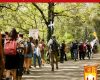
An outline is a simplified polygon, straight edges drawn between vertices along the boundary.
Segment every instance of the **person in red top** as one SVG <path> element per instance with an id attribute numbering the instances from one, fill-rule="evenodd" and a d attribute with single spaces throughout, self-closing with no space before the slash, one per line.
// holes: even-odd
<path id="1" fill-rule="evenodd" d="M 44 55 L 44 50 L 45 46 L 44 39 L 42 39 L 39 45 L 41 54 L 42 64 L 43 66 L 45 62 Z"/>
<path id="2" fill-rule="evenodd" d="M 79 56 L 80 60 L 85 58 L 83 58 L 84 53 L 83 48 L 83 42 L 80 42 L 79 49 Z"/>
<path id="3" fill-rule="evenodd" d="M 16 40 L 17 42 L 17 34 L 18 34 L 15 28 L 13 28 L 10 33 L 9 36 L 10 37 L 6 39 L 4 45 L 5 58 L 5 62 L 6 76 L 6 80 L 9 80 L 12 76 L 13 77 L 13 80 L 16 80 L 16 73 L 18 61 L 17 57 L 17 53 L 15 52 L 13 53 L 14 55 L 11 54 L 11 56 L 9 52 L 9 55 L 5 53 L 8 52 L 6 50 L 6 46 L 7 44 L 5 43 L 10 42 L 16 42 L 17 44 Z M 12 75 L 11 77 L 10 73 L 12 73 Z M 16 53 L 16 54 L 15 55 L 15 53 Z"/>

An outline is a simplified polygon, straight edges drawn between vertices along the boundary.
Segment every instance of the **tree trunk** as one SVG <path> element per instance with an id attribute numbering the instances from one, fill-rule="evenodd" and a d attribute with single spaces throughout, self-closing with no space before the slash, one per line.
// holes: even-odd
<path id="1" fill-rule="evenodd" d="M 48 29 L 47 34 L 47 43 L 49 41 L 51 37 L 54 32 L 54 26 L 49 26 L 51 21 L 53 25 L 54 19 L 54 3 L 48 3 L 48 22 L 47 29 L 48 27 L 47 31 Z M 51 29 L 51 27 L 52 27 L 52 28 Z"/>
<path id="2" fill-rule="evenodd" d="M 47 20 L 45 15 L 41 9 L 37 4 L 33 3 L 32 3 L 39 11 L 41 14 L 44 20 L 47 27 L 47 43 L 49 41 L 51 37 L 54 32 L 54 28 L 53 25 L 52 26 L 49 26 L 52 21 L 52 24 L 53 24 L 54 20 L 54 3 L 48 3 L 48 20 Z"/>

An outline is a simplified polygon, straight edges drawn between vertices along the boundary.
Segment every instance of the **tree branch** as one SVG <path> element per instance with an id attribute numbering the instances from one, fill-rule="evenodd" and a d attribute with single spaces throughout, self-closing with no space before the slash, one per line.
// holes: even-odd
<path id="1" fill-rule="evenodd" d="M 43 12 L 37 4 L 33 3 L 32 3 L 38 10 L 41 14 L 44 20 L 46 25 L 48 25 L 48 21 L 47 21 L 45 16 Z"/>
<path id="2" fill-rule="evenodd" d="M 63 13 L 67 11 L 73 10 L 77 8 L 77 6 L 74 7 L 66 10 L 64 10 L 60 12 L 54 12 L 55 17 L 56 16 L 60 16 L 58 15 L 62 16 L 61 15 L 63 16 L 62 12 Z"/>
<path id="3" fill-rule="evenodd" d="M 16 8 L 17 9 L 12 9 L 11 6 L 1 5 L 0 4 L 0 8 L 4 8 L 9 9 L 13 11 L 17 11 L 19 6 L 19 2 L 18 5 Z"/>

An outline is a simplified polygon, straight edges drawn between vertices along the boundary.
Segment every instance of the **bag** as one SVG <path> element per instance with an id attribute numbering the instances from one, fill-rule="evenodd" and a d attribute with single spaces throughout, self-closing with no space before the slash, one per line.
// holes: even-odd
<path id="1" fill-rule="evenodd" d="M 51 49 L 52 51 L 56 51 L 57 53 L 58 49 L 58 44 L 56 40 L 53 40 L 53 43 L 51 45 Z"/>
<path id="2" fill-rule="evenodd" d="M 17 53 L 22 54 L 23 54 L 25 49 L 23 48 L 25 47 L 18 47 L 17 49 Z"/>
<path id="3" fill-rule="evenodd" d="M 14 41 L 9 41 L 5 43 L 4 47 L 4 51 L 5 55 L 16 55 L 18 53 L 16 52 L 17 46 L 17 42 L 13 40 Z"/>
<path id="4" fill-rule="evenodd" d="M 22 54 L 24 53 L 25 49 L 24 42 L 20 42 L 18 43 L 19 45 L 17 48 L 17 53 Z"/>
<path id="5" fill-rule="evenodd" d="M 27 42 L 28 47 L 27 48 L 27 54 L 29 54 L 33 51 L 32 50 L 31 42 Z"/>

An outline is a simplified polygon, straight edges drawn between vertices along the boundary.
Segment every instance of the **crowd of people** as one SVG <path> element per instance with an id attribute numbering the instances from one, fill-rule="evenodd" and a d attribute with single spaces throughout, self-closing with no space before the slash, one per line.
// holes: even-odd
<path id="1" fill-rule="evenodd" d="M 59 69 L 58 62 L 63 63 L 65 62 L 63 61 L 67 61 L 67 57 L 66 53 L 68 48 L 67 47 L 65 41 L 63 41 L 60 45 L 53 34 L 50 40 L 49 40 L 47 44 L 45 44 L 44 39 L 35 39 L 31 37 L 25 38 L 24 39 L 24 34 L 20 33 L 17 32 L 15 28 L 14 28 L 10 31 L 12 32 L 5 32 L 5 34 L 2 34 L 2 42 L 3 50 L 4 66 L 4 72 L 3 76 L 5 79 L 6 80 L 10 80 L 12 77 L 12 80 L 21 80 L 23 74 L 28 74 L 26 75 L 30 74 L 30 69 L 33 65 L 35 69 L 37 66 L 37 62 L 40 69 L 47 62 L 51 64 L 51 71 L 54 71 L 54 63 L 56 63 L 56 69 Z M 71 55 L 71 59 L 75 60 L 75 62 L 78 58 L 78 54 L 79 56 L 80 61 L 82 58 L 84 61 L 86 54 L 89 59 L 90 59 L 92 51 L 92 49 L 90 43 L 80 42 L 79 44 L 77 41 L 73 42 L 70 48 Z M 46 60 L 45 58 L 45 53 L 47 58 Z"/>
<path id="2" fill-rule="evenodd" d="M 24 35 L 22 33 L 18 33 L 14 27 L 11 31 L 12 32 L 5 32 L 5 34 L 2 34 L 2 41 L 4 60 L 4 69 L 5 67 L 4 72 L 6 73 L 2 76 L 6 78 L 5 80 L 10 80 L 12 77 L 12 80 L 21 80 L 23 74 L 30 74 L 30 71 L 29 70 L 32 64 L 33 64 L 36 69 L 36 64 L 38 59 L 38 64 L 41 69 L 42 64 L 43 66 L 44 64 L 44 46 L 45 48 L 44 40 L 37 40 L 36 38 L 36 40 L 31 37 L 25 38 L 24 39 Z"/>
<path id="3" fill-rule="evenodd" d="M 79 42 L 76 40 L 74 43 L 73 41 L 70 47 L 71 56 L 71 60 L 72 59 L 76 61 L 77 61 L 77 59 L 83 60 L 81 59 L 85 60 L 85 57 L 89 58 L 87 59 L 93 58 L 93 55 L 96 51 L 97 53 L 98 48 L 97 50 L 97 45 L 96 41 L 92 47 L 91 42 L 85 41 L 81 42 L 83 41 Z"/>

